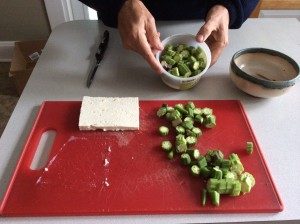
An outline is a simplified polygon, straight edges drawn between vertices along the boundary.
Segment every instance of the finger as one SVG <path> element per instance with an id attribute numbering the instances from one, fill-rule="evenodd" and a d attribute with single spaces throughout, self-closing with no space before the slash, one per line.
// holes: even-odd
<path id="1" fill-rule="evenodd" d="M 163 46 L 160 40 L 160 35 L 157 30 L 156 28 L 155 21 L 153 17 L 151 17 L 148 21 L 145 28 L 146 28 L 146 35 L 149 42 L 152 48 L 156 48 L 158 50 L 163 50 Z"/>
<path id="2" fill-rule="evenodd" d="M 138 46 L 136 50 L 139 54 L 143 56 L 145 60 L 146 60 L 153 70 L 159 74 L 161 74 L 163 70 L 162 66 L 161 65 L 158 60 L 157 61 L 154 55 L 151 50 L 151 48 L 148 43 L 145 35 L 140 35 L 138 42 Z"/>
<path id="3" fill-rule="evenodd" d="M 209 21 L 205 23 L 200 29 L 196 36 L 196 40 L 202 43 L 202 42 L 206 41 L 206 40 L 210 35 L 215 28 L 214 24 L 211 22 Z"/>
<path id="4" fill-rule="evenodd" d="M 212 55 L 211 62 L 210 66 L 214 65 L 217 61 L 223 51 L 225 47 L 225 45 L 220 42 L 211 41 L 207 41 L 207 43 L 211 51 L 211 57 Z"/>

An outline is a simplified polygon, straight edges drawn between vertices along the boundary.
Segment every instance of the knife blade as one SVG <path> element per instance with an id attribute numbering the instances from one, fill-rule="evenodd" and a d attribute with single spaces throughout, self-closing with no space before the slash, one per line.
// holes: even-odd
<path id="1" fill-rule="evenodd" d="M 89 88 L 95 76 L 97 70 L 101 61 L 102 61 L 105 51 L 106 51 L 109 40 L 109 34 L 108 30 L 105 30 L 101 39 L 101 41 L 98 48 L 96 53 L 95 54 L 95 63 L 91 70 L 90 71 L 89 75 L 88 75 L 86 84 L 88 88 Z"/>

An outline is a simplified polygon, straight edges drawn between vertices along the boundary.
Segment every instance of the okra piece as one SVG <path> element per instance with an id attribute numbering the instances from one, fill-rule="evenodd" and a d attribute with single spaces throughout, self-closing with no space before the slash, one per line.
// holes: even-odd
<path id="1" fill-rule="evenodd" d="M 186 120 L 182 122 L 182 126 L 187 129 L 192 130 L 192 129 L 194 126 L 193 125 L 193 121 L 187 120 Z"/>
<path id="2" fill-rule="evenodd" d="M 165 53 L 165 55 L 167 55 L 172 57 L 177 53 L 171 49 L 167 49 Z"/>
<path id="3" fill-rule="evenodd" d="M 200 169 L 200 176 L 204 178 L 205 178 L 205 179 L 210 177 L 211 173 L 210 169 L 206 166 L 202 167 Z"/>
<path id="4" fill-rule="evenodd" d="M 252 174 L 248 173 L 249 172 L 244 172 L 240 177 L 241 187 L 241 191 L 243 194 L 248 193 L 250 192 L 252 188 L 255 184 L 255 179 Z"/>
<path id="5" fill-rule="evenodd" d="M 216 206 L 219 206 L 220 202 L 220 193 L 219 193 L 216 191 L 211 191 L 209 192 L 212 204 Z"/>
<path id="6" fill-rule="evenodd" d="M 188 50 L 183 50 L 179 53 L 183 56 L 181 57 L 184 58 L 184 59 L 189 57 L 190 54 Z"/>
<path id="7" fill-rule="evenodd" d="M 188 115 L 191 119 L 192 118 L 194 117 L 194 110 L 192 108 L 188 108 Z"/>
<path id="8" fill-rule="evenodd" d="M 208 128 L 214 128 L 216 125 L 216 116 L 214 115 L 207 115 L 205 119 L 205 127 Z"/>
<path id="9" fill-rule="evenodd" d="M 199 61 L 195 61 L 194 63 L 193 61 L 192 68 L 194 71 L 199 69 L 200 65 Z M 167 60 L 167 62 L 168 62 L 168 61 Z"/>
<path id="10" fill-rule="evenodd" d="M 177 52 L 180 52 L 187 48 L 188 47 L 184 44 L 179 44 L 177 47 Z"/>
<path id="11" fill-rule="evenodd" d="M 205 107 L 205 108 L 202 109 L 202 114 L 206 116 L 211 115 L 213 114 L 213 110 L 210 108 Z"/>
<path id="12" fill-rule="evenodd" d="M 193 125 L 194 123 L 194 119 L 193 118 L 188 116 L 189 117 L 185 117 L 183 120 L 183 121 L 192 123 Z"/>
<path id="13" fill-rule="evenodd" d="M 235 181 L 234 184 L 232 191 L 230 194 L 232 196 L 239 196 L 241 191 L 241 182 L 239 181 Z"/>
<path id="14" fill-rule="evenodd" d="M 166 106 L 167 112 L 171 112 L 175 110 L 174 108 L 170 106 Z"/>
<path id="15" fill-rule="evenodd" d="M 173 107 L 181 113 L 181 114 L 186 115 L 188 114 L 188 111 L 185 109 L 183 104 L 177 104 Z"/>
<path id="16" fill-rule="evenodd" d="M 236 173 L 232 171 L 228 171 L 228 173 L 227 171 L 225 175 L 224 173 L 224 179 L 228 179 L 235 180 L 237 179 L 237 174 Z"/>
<path id="17" fill-rule="evenodd" d="M 209 164 L 210 165 L 214 167 L 215 166 L 220 166 L 222 162 L 224 157 L 223 153 L 219 150 L 208 150 L 205 156 L 207 161 Z"/>
<path id="18" fill-rule="evenodd" d="M 253 145 L 253 142 L 246 142 L 246 151 L 249 155 L 253 153 L 253 147 L 254 149 Z"/>
<path id="19" fill-rule="evenodd" d="M 176 64 L 176 61 L 169 56 L 167 56 L 166 58 L 165 56 L 165 61 L 166 61 L 168 65 L 172 65 L 172 66 Z"/>
<path id="20" fill-rule="evenodd" d="M 161 126 L 160 128 L 159 126 L 159 133 L 163 136 L 164 136 L 168 135 L 169 131 L 169 128 L 165 126 Z"/>
<path id="21" fill-rule="evenodd" d="M 202 189 L 201 200 L 202 202 L 202 206 L 205 206 L 206 205 L 207 195 L 207 190 L 206 189 Z"/>
<path id="22" fill-rule="evenodd" d="M 186 139 L 187 144 L 190 146 L 192 146 L 196 144 L 197 142 L 197 138 L 193 136 L 188 136 Z"/>
<path id="23" fill-rule="evenodd" d="M 177 119 L 172 120 L 172 126 L 175 127 L 176 127 L 182 123 L 182 122 L 181 118 L 177 118 Z"/>
<path id="24" fill-rule="evenodd" d="M 200 170 L 199 166 L 195 165 L 192 165 L 194 166 L 191 166 L 190 171 L 193 176 L 199 176 L 200 174 Z"/>
<path id="25" fill-rule="evenodd" d="M 159 117 L 163 117 L 167 112 L 167 108 L 166 107 L 162 107 L 158 109 L 160 110 L 157 111 L 157 116 Z"/>
<path id="26" fill-rule="evenodd" d="M 194 119 L 194 120 L 200 124 L 203 124 L 204 122 L 204 118 L 200 115 L 202 114 L 199 114 L 195 116 Z M 194 112 L 195 114 L 195 111 Z"/>
<path id="27" fill-rule="evenodd" d="M 194 132 L 195 137 L 198 137 L 202 135 L 202 133 L 201 129 L 197 127 L 193 127 L 191 131 L 192 131 L 193 134 Z"/>
<path id="28" fill-rule="evenodd" d="M 191 71 L 188 67 L 188 66 L 182 63 L 178 63 L 178 68 L 181 76 L 185 77 L 189 77 L 191 75 Z"/>
<path id="29" fill-rule="evenodd" d="M 219 181 L 218 179 L 210 178 L 207 182 L 207 187 L 206 187 L 208 191 L 213 191 L 218 189 Z"/>
<path id="30" fill-rule="evenodd" d="M 164 151 L 169 152 L 172 148 L 172 143 L 170 141 L 166 140 L 167 141 L 163 141 L 161 144 L 161 147 Z"/>
<path id="31" fill-rule="evenodd" d="M 179 153 L 183 153 L 187 151 L 187 142 L 184 136 L 185 135 L 177 135 L 176 138 L 176 151 Z"/>
<path id="32" fill-rule="evenodd" d="M 222 178 L 223 173 L 222 172 L 218 166 L 217 166 L 213 168 L 212 171 L 212 178 L 220 180 L 221 178 L 222 180 Z"/>
<path id="33" fill-rule="evenodd" d="M 177 63 L 182 60 L 182 55 L 178 53 L 176 53 L 173 58 L 173 61 L 174 59 Z"/>
<path id="34" fill-rule="evenodd" d="M 207 162 L 205 157 L 204 156 L 200 156 L 199 160 L 198 161 L 198 165 L 201 169 L 202 168 L 207 166 Z"/>
<path id="35" fill-rule="evenodd" d="M 201 115 L 202 113 L 202 112 L 201 108 L 195 108 L 193 109 L 194 111 L 193 112 L 195 116 L 197 115 Z"/>
<path id="36" fill-rule="evenodd" d="M 231 161 L 228 159 L 223 159 L 221 163 L 221 168 L 225 168 L 229 169 L 231 166 Z"/>
<path id="37" fill-rule="evenodd" d="M 219 181 L 218 188 L 217 192 L 221 194 L 226 194 L 227 190 L 227 184 L 225 179 L 220 179 Z"/>
<path id="38" fill-rule="evenodd" d="M 181 161 L 183 165 L 189 165 L 191 163 L 191 159 L 189 154 L 188 153 L 185 153 L 181 154 L 180 158 L 181 156 Z"/>
<path id="39" fill-rule="evenodd" d="M 197 149 L 188 149 L 187 152 L 193 160 L 198 160 L 199 159 L 201 155 L 199 150 Z"/>
<path id="40" fill-rule="evenodd" d="M 175 76 L 180 76 L 180 74 L 178 68 L 179 67 L 175 67 L 171 69 L 170 68 L 169 73 Z"/>
<path id="41" fill-rule="evenodd" d="M 167 155 L 168 159 L 171 160 L 174 158 L 174 151 L 172 150 L 168 152 Z"/>
<path id="42" fill-rule="evenodd" d="M 167 44 L 164 49 L 168 51 L 169 50 L 173 50 L 174 46 L 173 48 L 173 45 Z"/>
<path id="43" fill-rule="evenodd" d="M 162 67 L 166 70 L 173 68 L 172 67 L 172 65 L 170 65 L 164 60 L 162 60 L 161 63 Z"/>
<path id="44" fill-rule="evenodd" d="M 177 110 L 176 109 L 171 112 L 170 113 L 170 119 L 173 120 L 177 119 L 182 117 L 181 113 Z"/>
<path id="45" fill-rule="evenodd" d="M 236 172 L 237 174 L 241 174 L 244 170 L 243 164 L 241 162 L 237 154 L 233 153 L 231 155 L 230 153 L 229 160 L 230 160 L 232 165 L 231 166 L 230 170 Z"/>
<path id="46" fill-rule="evenodd" d="M 178 125 L 178 127 L 177 125 L 175 129 L 177 134 L 185 134 L 185 128 L 180 125 Z"/>
<path id="47" fill-rule="evenodd" d="M 188 59 L 190 63 L 191 62 L 192 63 L 197 61 L 197 60 L 194 56 L 190 56 Z"/>

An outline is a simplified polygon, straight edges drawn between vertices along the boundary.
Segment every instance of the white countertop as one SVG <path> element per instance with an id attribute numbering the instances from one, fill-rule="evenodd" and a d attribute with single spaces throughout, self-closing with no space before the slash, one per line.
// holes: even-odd
<path id="1" fill-rule="evenodd" d="M 45 100 L 80 100 L 84 95 L 95 96 L 136 96 L 142 99 L 233 99 L 241 100 L 245 109 L 281 197 L 284 204 L 284 211 L 279 213 L 261 214 L 210 214 L 188 215 L 157 215 L 76 217 L 34 218 L 0 218 L 1 223 L 94 223 L 187 223 L 261 221 L 278 220 L 300 220 L 300 186 L 299 182 L 300 160 L 300 87 L 299 83 L 287 94 L 277 98 L 269 99 L 254 98 L 239 91 L 230 80 L 228 71 L 231 58 L 235 52 L 241 49 L 251 47 L 261 47 L 275 49 L 287 54 L 300 64 L 300 22 L 295 19 L 249 19 L 244 23 L 243 27 L 237 30 L 230 30 L 229 37 L 230 42 L 218 62 L 201 79 L 197 86 L 187 91 L 176 91 L 163 84 L 159 76 L 153 73 L 143 59 L 137 54 L 123 50 L 117 30 L 110 29 L 110 42 L 103 61 L 98 70 L 94 81 L 89 90 L 85 86 L 86 78 L 90 65 L 89 58 L 94 56 L 90 52 L 99 43 L 99 36 L 106 28 L 95 21 L 77 21 L 66 23 L 56 28 L 52 33 L 21 97 L 0 140 L 0 199 L 2 199 L 9 181 L 20 155 L 22 147 L 29 133 L 37 113 L 40 104 Z M 158 29 L 161 33 L 162 38 L 177 33 L 196 33 L 200 26 L 200 22 L 191 21 L 187 22 L 164 22 L 158 24 Z"/>

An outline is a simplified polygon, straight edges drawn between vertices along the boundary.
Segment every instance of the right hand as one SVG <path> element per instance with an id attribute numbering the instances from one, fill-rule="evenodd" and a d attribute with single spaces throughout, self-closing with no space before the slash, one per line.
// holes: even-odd
<path id="1" fill-rule="evenodd" d="M 159 61 L 155 59 L 154 53 L 163 50 L 163 46 L 160 40 L 160 35 L 157 31 L 154 18 L 144 5 L 140 0 L 127 0 L 123 5 L 118 15 L 118 27 L 120 35 L 122 40 L 123 46 L 126 49 L 132 50 L 144 57 L 153 70 L 159 74 L 162 73 L 163 69 Z"/>

